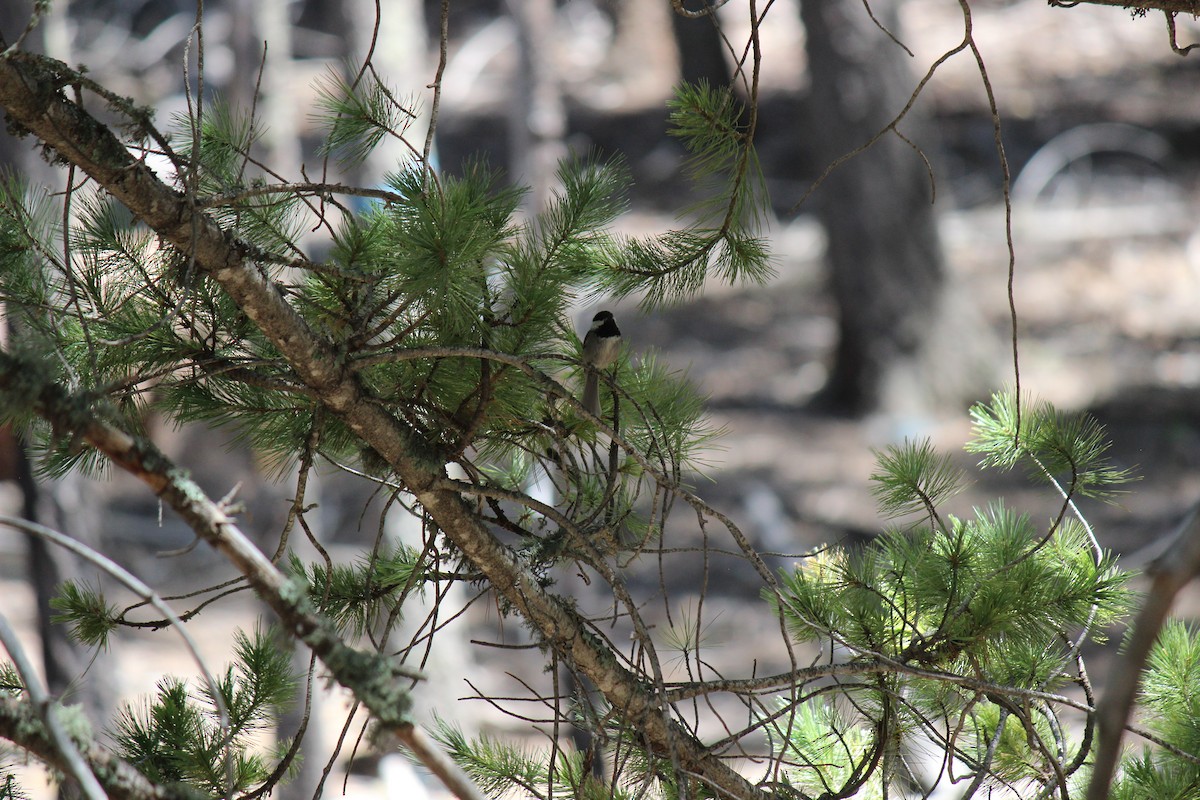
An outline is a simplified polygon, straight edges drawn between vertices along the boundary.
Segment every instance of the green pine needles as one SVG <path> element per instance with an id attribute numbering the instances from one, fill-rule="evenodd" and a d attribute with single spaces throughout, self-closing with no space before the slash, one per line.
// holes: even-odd
<path id="1" fill-rule="evenodd" d="M 227 797 L 258 787 L 288 768 L 295 753 L 286 755 L 286 746 L 271 755 L 254 746 L 254 736 L 273 725 L 281 709 L 294 701 L 299 678 L 291 671 L 289 652 L 278 645 L 279 634 L 258 629 L 252 636 L 237 632 L 234 647 L 236 661 L 217 680 L 215 690 L 207 686 L 195 693 L 180 679 L 164 678 L 159 684 L 156 696 L 140 704 L 127 705 L 120 713 L 111 734 L 118 753 L 152 781 L 163 784 L 185 783 L 212 797 Z"/>
<path id="2" fill-rule="evenodd" d="M 683 88 L 670 114 L 676 133 L 693 154 L 690 174 L 713 192 L 676 231 L 632 239 L 615 230 L 631 177 L 620 158 L 589 155 L 564 160 L 550 203 L 535 216 L 522 212 L 523 192 L 481 161 L 468 162 L 452 173 L 433 170 L 428 149 L 410 142 L 418 109 L 367 70 L 355 81 L 330 78 L 321 85 L 317 120 L 327 131 L 320 153 L 353 170 L 387 137 L 405 143 L 410 156 L 372 188 L 286 182 L 255 159 L 262 127 L 251 112 L 206 96 L 201 117 L 178 116 L 169 131 L 152 130 L 147 116 L 137 116 L 130 146 L 153 158 L 171 197 L 182 199 L 212 226 L 280 303 L 273 320 L 312 345 L 310 359 L 354 388 L 401 429 L 407 452 L 474 504 L 479 522 L 503 535 L 506 549 L 544 586 L 553 586 L 556 567 L 576 562 L 614 579 L 606 560 L 656 547 L 671 509 L 699 467 L 715 432 L 704 418 L 702 399 L 684 378 L 641 347 L 601 374 L 601 415 L 593 419 L 577 401 L 584 381 L 575 307 L 603 296 L 652 307 L 688 298 L 709 278 L 762 280 L 772 272 L 758 226 L 767 203 L 744 110 L 727 89 Z M 354 565 L 290 561 L 290 573 L 341 636 L 378 645 L 395 629 L 407 598 L 456 581 L 479 582 L 479 572 L 443 538 L 426 511 L 406 497 L 403 480 L 328 403 L 324 387 L 246 310 L 196 251 L 177 245 L 92 182 L 57 197 L 7 177 L 0 188 L 0 295 L 10 327 L 0 417 L 28 432 L 44 474 L 102 470 L 108 461 L 78 436 L 64 435 L 39 404 L 44 386 L 62 386 L 80 411 L 140 442 L 152 415 L 176 424 L 227 426 L 280 476 L 295 467 L 302 483 L 315 462 L 367 475 L 423 521 L 430 540 L 424 551 L 377 548 Z M 114 733 L 118 752 L 154 782 L 184 783 L 212 796 L 269 789 L 291 756 L 276 764 L 249 746 L 247 732 L 264 723 L 296 685 L 267 660 L 258 640 L 238 640 L 239 666 L 207 700 L 176 678 L 164 679 L 155 698 L 123 712 Z M 109 647 L 122 627 L 158 627 L 112 604 L 98 586 L 68 582 L 56 602 L 57 620 L 88 646 Z M 221 585 L 201 592 L 187 620 L 243 587 Z M 553 501 L 536 501 L 526 493 L 536 477 L 549 482 Z M 300 488 L 293 516 L 305 513 Z"/>
<path id="3" fill-rule="evenodd" d="M 1141 689 L 1142 714 L 1139 722 L 1149 729 L 1159 747 L 1144 746 L 1124 760 L 1122 777 L 1115 783 L 1111 796 L 1115 800 L 1161 800 L 1165 798 L 1186 798 L 1196 796 L 1200 782 L 1200 767 L 1193 755 L 1200 750 L 1200 634 L 1195 625 L 1173 620 L 1164 625 L 1150 654 Z"/>
<path id="4" fill-rule="evenodd" d="M 886 797 L 885 786 L 921 783 L 908 766 L 911 754 L 933 745 L 945 751 L 947 775 L 975 774 L 978 784 L 1019 797 L 1049 795 L 1078 780 L 1092 735 L 1077 740 L 1062 717 L 1061 693 L 1091 687 L 1080 667 L 1081 649 L 1130 610 L 1129 574 L 1118 570 L 1112 557 L 1098 549 L 1085 520 L 1065 515 L 1077 494 L 1107 495 L 1129 476 L 1107 465 L 1102 430 L 1093 421 L 1064 415 L 1044 404 L 1022 403 L 1021 438 L 1015 438 L 1018 408 L 1011 395 L 999 394 L 971 411 L 977 427 L 968 451 L 980 454 L 982 466 L 1024 466 L 1041 482 L 1065 488 L 1063 511 L 1043 525 L 997 501 L 962 520 L 942 508 L 962 488 L 965 473 L 924 441 L 891 447 L 879 456 L 879 469 L 872 477 L 883 514 L 916 517 L 916 522 L 884 531 L 874 542 L 852 552 L 834 548 L 810 557 L 784 577 L 779 594 L 770 594 L 796 642 L 813 642 L 855 677 L 812 693 L 817 708 L 782 714 L 771 722 L 791 752 L 790 784 L 812 797 L 850 782 L 862 784 L 863 797 Z"/>

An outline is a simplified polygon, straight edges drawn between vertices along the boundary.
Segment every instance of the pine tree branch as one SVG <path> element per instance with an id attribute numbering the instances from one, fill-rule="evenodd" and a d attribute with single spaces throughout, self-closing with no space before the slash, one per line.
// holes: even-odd
<path id="1" fill-rule="evenodd" d="M 51 699 L 13 629 L 4 615 L 0 612 L 0 644 L 8 654 L 24 686 L 32 707 L 66 775 L 72 778 L 84 798 L 88 800 L 105 800 L 105 792 L 80 751 L 76 740 L 83 737 L 69 735 L 61 712 L 65 710 Z"/>
<path id="2" fill-rule="evenodd" d="M 403 681 L 421 676 L 380 654 L 358 651 L 345 644 L 313 608 L 302 585 L 287 579 L 241 531 L 222 503 L 214 502 L 179 468 L 148 442 L 134 437 L 104 421 L 86 399 L 69 393 L 56 384 L 42 382 L 37 366 L 0 352 L 0 392 L 11 407 L 27 406 L 52 424 L 56 433 L 97 448 L 112 462 L 144 482 L 182 517 L 192 530 L 233 563 L 243 573 L 260 598 L 276 612 L 286 629 L 310 647 L 340 684 L 346 687 L 370 710 L 374 718 L 403 741 L 412 741 L 411 700 Z M 452 775 L 454 789 L 472 786 L 467 778 Z M 484 800 L 477 790 L 457 795 L 463 800 Z M 447 772 L 445 762 L 426 764 L 438 775 Z"/>
<path id="3" fill-rule="evenodd" d="M 253 198 L 276 195 L 297 196 L 310 195 L 320 197 L 336 195 L 342 195 L 380 200 L 387 203 L 401 203 L 406 199 L 395 192 L 379 189 L 362 188 L 346 184 L 333 183 L 293 182 L 247 187 L 226 193 L 206 196 L 199 201 L 198 208 L 207 209 L 224 206 L 232 206 Z"/>
<path id="4" fill-rule="evenodd" d="M 81 750 L 83 758 L 105 792 L 111 800 L 206 800 L 206 796 L 184 784 L 159 785 L 150 781 L 132 766 L 109 752 L 94 744 Z M 0 735 L 54 767 L 66 771 L 67 765 L 30 702 L 11 696 L 0 696 Z"/>
<path id="5" fill-rule="evenodd" d="M 488 529 L 456 491 L 440 487 L 444 461 L 368 395 L 344 357 L 314 333 L 276 287 L 254 264 L 255 249 L 222 229 L 216 221 L 197 210 L 195 200 L 166 185 L 122 145 L 113 132 L 60 92 L 72 74 L 60 61 L 13 52 L 0 60 L 0 102 L 12 120 L 39 138 L 54 154 L 79 168 L 215 280 L 262 331 L 324 405 L 391 465 L 402 481 L 442 531 L 539 632 L 547 644 L 581 670 L 655 754 L 671 763 L 681 775 L 692 775 L 725 795 L 746 800 L 763 796 L 757 789 L 672 719 L 667 704 L 591 635 L 579 617 L 563 600 L 549 592 Z M 145 452 L 127 435 L 99 422 L 88 409 L 78 409 L 69 430 L 86 432 L 83 437 L 156 490 L 202 535 L 234 562 L 289 625 L 337 674 L 339 670 L 326 659 L 364 658 L 325 632 L 314 616 L 297 615 L 300 596 L 238 530 L 229 517 L 187 481 L 158 452 Z M 395 710 L 379 705 L 377 697 L 365 703 L 386 722 L 396 722 Z M 54 416 L 70 407 L 68 398 L 60 398 Z"/>
<path id="6" fill-rule="evenodd" d="M 229 713 L 222 698 L 217 680 L 207 666 L 200 654 L 198 645 L 183 623 L 162 598 L 140 579 L 110 559 L 84 544 L 62 533 L 31 521 L 0 514 L 0 524 L 20 530 L 31 536 L 37 536 L 72 553 L 111 576 L 140 597 L 142 601 L 152 606 L 164 615 L 163 624 L 172 626 L 182 639 L 186 648 L 196 663 L 219 711 L 222 727 L 227 728 L 229 724 Z"/>
<path id="7" fill-rule="evenodd" d="M 1163 11 L 1169 13 L 1200 14 L 1200 3 L 1195 0 L 1048 0 L 1051 6 L 1070 8 L 1082 4 L 1089 4 L 1120 7 L 1138 13 L 1143 13 L 1147 11 Z"/>
<path id="8" fill-rule="evenodd" d="M 852 661 L 797 669 L 782 673 L 746 679 L 728 679 L 667 684 L 667 692 L 672 703 L 716 693 L 730 693 L 741 695 L 756 693 L 770 693 L 827 678 L 838 680 L 883 674 L 900 674 L 960 687 L 976 693 L 1010 697 L 1027 702 L 1038 702 L 1066 706 L 1089 714 L 1096 710 L 1088 704 L 1061 694 L 996 683 L 940 670 L 923 668 L 877 656 L 876 661 Z"/>
<path id="9" fill-rule="evenodd" d="M 1186 56 L 1200 44 L 1194 43 L 1182 46 L 1178 43 L 1175 17 L 1179 14 L 1191 15 L 1194 19 L 1200 12 L 1200 0 L 1048 0 L 1051 6 L 1071 8 L 1083 3 L 1106 6 L 1116 6 L 1132 12 L 1135 17 L 1144 16 L 1150 11 L 1161 12 L 1165 15 L 1169 45 L 1172 51 L 1181 56 Z"/>
<path id="10" fill-rule="evenodd" d="M 1119 658 L 1113 667 L 1108 688 L 1098 704 L 1097 717 L 1099 736 L 1093 771 L 1086 795 L 1087 800 L 1103 800 L 1108 796 L 1110 783 L 1120 758 L 1122 737 L 1135 703 L 1147 660 L 1178 593 L 1200 574 L 1200 503 L 1195 503 L 1171 536 L 1167 549 L 1148 566 L 1147 573 L 1152 579 L 1141 608 L 1132 625 L 1132 631 Z"/>

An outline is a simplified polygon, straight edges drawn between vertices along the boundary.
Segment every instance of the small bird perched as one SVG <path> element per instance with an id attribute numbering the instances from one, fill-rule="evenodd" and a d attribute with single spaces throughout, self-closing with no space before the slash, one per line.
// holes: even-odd
<path id="1" fill-rule="evenodd" d="M 603 309 L 593 317 L 591 326 L 584 338 L 582 352 L 582 360 L 586 371 L 585 386 L 581 402 L 590 414 L 598 417 L 600 413 L 599 392 L 599 371 L 608 367 L 616 360 L 621 345 L 621 334 L 612 313 Z"/>

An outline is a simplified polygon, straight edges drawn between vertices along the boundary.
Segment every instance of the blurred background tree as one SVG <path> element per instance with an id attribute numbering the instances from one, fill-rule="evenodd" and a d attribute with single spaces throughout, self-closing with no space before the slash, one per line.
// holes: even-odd
<path id="1" fill-rule="evenodd" d="M 989 388 L 973 379 L 978 370 L 977 351 L 968 347 L 938 348 L 938 336 L 963 343 L 986 334 L 979 330 L 954 330 L 946 322 L 950 307 L 945 292 L 949 281 L 934 202 L 936 179 L 929 162 L 938 163 L 938 151 L 925 98 L 914 98 L 915 81 L 899 24 L 898 1 L 871 2 L 869 16 L 856 0 L 837 0 L 823 3 L 801 2 L 810 84 L 805 130 L 821 131 L 813 140 L 817 163 L 835 164 L 813 202 L 828 239 L 826 258 L 830 287 L 838 309 L 838 334 L 829 379 L 821 391 L 821 405 L 834 413 L 858 415 L 883 409 L 919 412 L 940 402 L 954 405 Z"/>

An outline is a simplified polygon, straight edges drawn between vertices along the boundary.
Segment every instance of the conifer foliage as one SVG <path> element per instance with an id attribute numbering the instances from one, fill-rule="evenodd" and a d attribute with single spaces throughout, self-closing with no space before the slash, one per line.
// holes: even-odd
<path id="1" fill-rule="evenodd" d="M 207 98 L 195 113 L 164 124 L 65 65 L 0 41 L 0 100 L 9 122 L 73 176 L 69 192 L 52 192 L 7 175 L 0 189 L 0 293 L 10 334 L 0 354 L 0 404 L 7 422 L 32 436 L 46 474 L 115 467 L 132 473 L 229 562 L 275 615 L 279 631 L 236 633 L 226 672 L 163 677 L 155 696 L 127 705 L 95 741 L 45 696 L 2 628 L 15 667 L 0 674 L 0 735 L 98 797 L 260 797 L 288 778 L 296 743 L 265 750 L 253 736 L 306 692 L 280 642 L 294 638 L 389 733 L 460 796 L 816 798 L 918 796 L 940 782 L 959 782 L 965 795 L 1068 797 L 1085 774 L 1092 744 L 1094 700 L 1081 651 L 1128 611 L 1127 579 L 1074 510 L 1075 497 L 1103 496 L 1129 477 L 1105 461 L 1103 433 L 1093 424 L 1002 393 L 976 408 L 973 449 L 989 469 L 1020 467 L 1063 499 L 1060 514 L 1043 523 L 999 500 L 961 519 L 944 510 L 965 477 L 927 443 L 907 443 L 881 452 L 875 481 L 880 508 L 900 521 L 860 549 L 827 548 L 774 571 L 735 525 L 688 487 L 712 433 L 694 389 L 648 354 L 624 358 L 602 376 L 602 413 L 594 419 L 577 400 L 583 374 L 571 306 L 605 294 L 651 308 L 696 294 L 707 278 L 763 280 L 771 271 L 758 224 L 766 200 L 752 145 L 756 115 L 724 87 L 682 87 L 669 112 L 697 179 L 716 190 L 681 229 L 635 239 L 613 231 L 630 177 L 619 159 L 583 155 L 562 164 L 554 202 L 534 218 L 518 214 L 522 194 L 483 162 L 438 172 L 424 147 L 405 138 L 418 109 L 403 104 L 372 73 L 323 83 L 324 156 L 355 164 L 386 136 L 408 142 L 412 156 L 372 188 L 282 180 L 300 165 L 254 165 L 258 124 L 250 112 Z M 544 698 L 549 733 L 571 724 L 591 732 L 592 752 L 530 751 L 492 737 L 474 739 L 444 723 L 428 735 L 410 719 L 411 693 L 421 691 L 418 646 L 388 639 L 416 592 L 439 597 L 455 581 L 470 585 L 523 625 L 553 667 L 571 670 L 581 691 Z M 749 563 L 763 584 L 760 612 L 774 627 L 784 672 L 721 674 L 708 663 L 702 614 L 682 615 L 677 598 L 643 596 L 624 576 L 634 558 L 675 565 L 728 556 Z M 156 448 L 143 423 L 151 412 L 174 422 L 229 426 L 297 489 L 292 517 L 270 553 L 252 544 L 233 498 L 212 499 Z M 288 534 L 305 513 L 304 480 L 317 463 L 355 470 L 422 519 L 424 548 L 375 546 L 354 563 L 306 562 L 289 551 Z M 1171 699 L 1196 696 L 1195 635 L 1173 625 L 1152 657 L 1146 691 L 1157 747 L 1129 763 L 1119 797 L 1145 797 L 1199 781 L 1195 704 Z M 55 607 L 88 645 L 106 647 L 131 614 L 85 584 L 67 584 Z M 559 586 L 564 567 L 605 588 L 606 607 L 588 607 Z M 699 522 L 703 546 L 677 544 L 682 515 Z M 526 493 L 533 475 L 553 483 L 552 502 Z M 653 603 L 673 626 L 647 622 Z M 221 585 L 188 618 L 223 598 Z M 172 614 L 162 628 L 187 626 Z"/>

